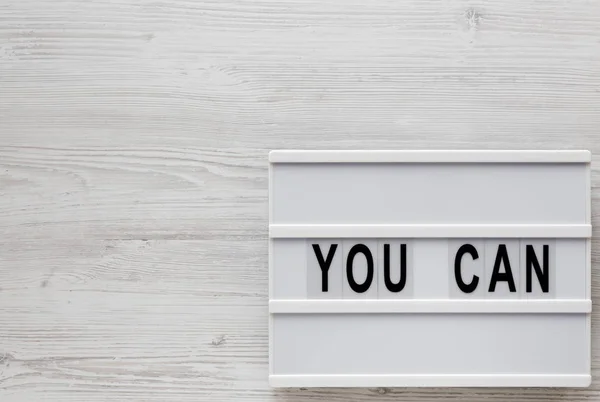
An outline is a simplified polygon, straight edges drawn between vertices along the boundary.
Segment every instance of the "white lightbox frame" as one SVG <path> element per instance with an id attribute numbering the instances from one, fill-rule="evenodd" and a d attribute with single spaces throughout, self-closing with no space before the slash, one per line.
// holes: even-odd
<path id="1" fill-rule="evenodd" d="M 362 387 L 515 386 L 583 387 L 591 383 L 591 234 L 591 154 L 587 151 L 319 151 L 279 150 L 269 153 L 269 381 L 273 387 Z M 585 297 L 576 299 L 517 300 L 448 300 L 444 299 L 354 300 L 274 299 L 273 244 L 277 239 L 311 239 L 315 238 L 541 238 L 586 239 L 586 272 Z M 552 373 L 537 374 L 503 373 L 484 374 L 436 373 L 406 373 L 350 374 L 320 373 L 282 374 L 274 370 L 274 317 L 278 315 L 345 314 L 453 314 L 585 314 L 586 363 L 587 372 L 574 374 Z M 585 164 L 585 221 L 576 223 L 473 223 L 408 223 L 404 224 L 370 223 L 308 223 L 296 222 L 286 223 L 274 222 L 274 188 L 273 171 L 278 164 L 304 165 L 317 164 L 324 166 L 331 164 L 565 164 Z"/>

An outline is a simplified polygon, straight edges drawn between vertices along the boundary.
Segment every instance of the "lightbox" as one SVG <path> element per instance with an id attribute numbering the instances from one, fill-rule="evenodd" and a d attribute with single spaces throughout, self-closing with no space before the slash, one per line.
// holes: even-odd
<path id="1" fill-rule="evenodd" d="M 270 152 L 269 195 L 269 348 L 271 385 L 277 387 L 528 386 L 588 386 L 590 382 L 591 259 L 590 152 L 581 151 L 280 151 Z"/>

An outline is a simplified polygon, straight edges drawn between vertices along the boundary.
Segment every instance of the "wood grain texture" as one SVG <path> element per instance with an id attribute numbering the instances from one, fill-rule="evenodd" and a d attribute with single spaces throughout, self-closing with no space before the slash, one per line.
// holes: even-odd
<path id="1" fill-rule="evenodd" d="M 589 389 L 323 389 L 274 391 L 267 385 L 267 154 L 269 149 L 587 149 L 600 156 L 600 3 L 592 1 L 392 0 L 200 0 L 89 0 L 5 0 L 0 3 L 0 359 L 0 400 L 5 401 L 383 401 L 583 401 L 600 400 L 600 383 L 595 379 Z M 600 312 L 593 311 L 593 376 L 600 370 Z M 600 224 L 600 173 L 593 161 L 593 225 Z M 598 239 L 593 242 L 593 302 L 600 294 Z"/>

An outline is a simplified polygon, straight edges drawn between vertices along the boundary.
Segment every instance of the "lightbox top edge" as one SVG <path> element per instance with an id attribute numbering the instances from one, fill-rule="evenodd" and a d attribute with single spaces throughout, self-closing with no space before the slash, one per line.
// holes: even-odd
<path id="1" fill-rule="evenodd" d="M 269 163 L 276 163 L 591 163 L 591 152 L 586 150 L 272 150 L 269 154 Z"/>

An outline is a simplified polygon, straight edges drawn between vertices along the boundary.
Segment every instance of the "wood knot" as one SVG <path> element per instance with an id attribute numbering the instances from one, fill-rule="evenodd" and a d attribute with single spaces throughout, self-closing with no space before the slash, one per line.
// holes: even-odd
<path id="1" fill-rule="evenodd" d="M 214 338 L 211 343 L 214 346 L 219 346 L 225 343 L 225 339 L 226 340 L 224 335 L 221 335 Z"/>
<path id="2" fill-rule="evenodd" d="M 465 11 L 464 16 L 467 26 L 469 30 L 477 30 L 481 20 L 481 15 L 473 8 L 469 8 Z"/>

